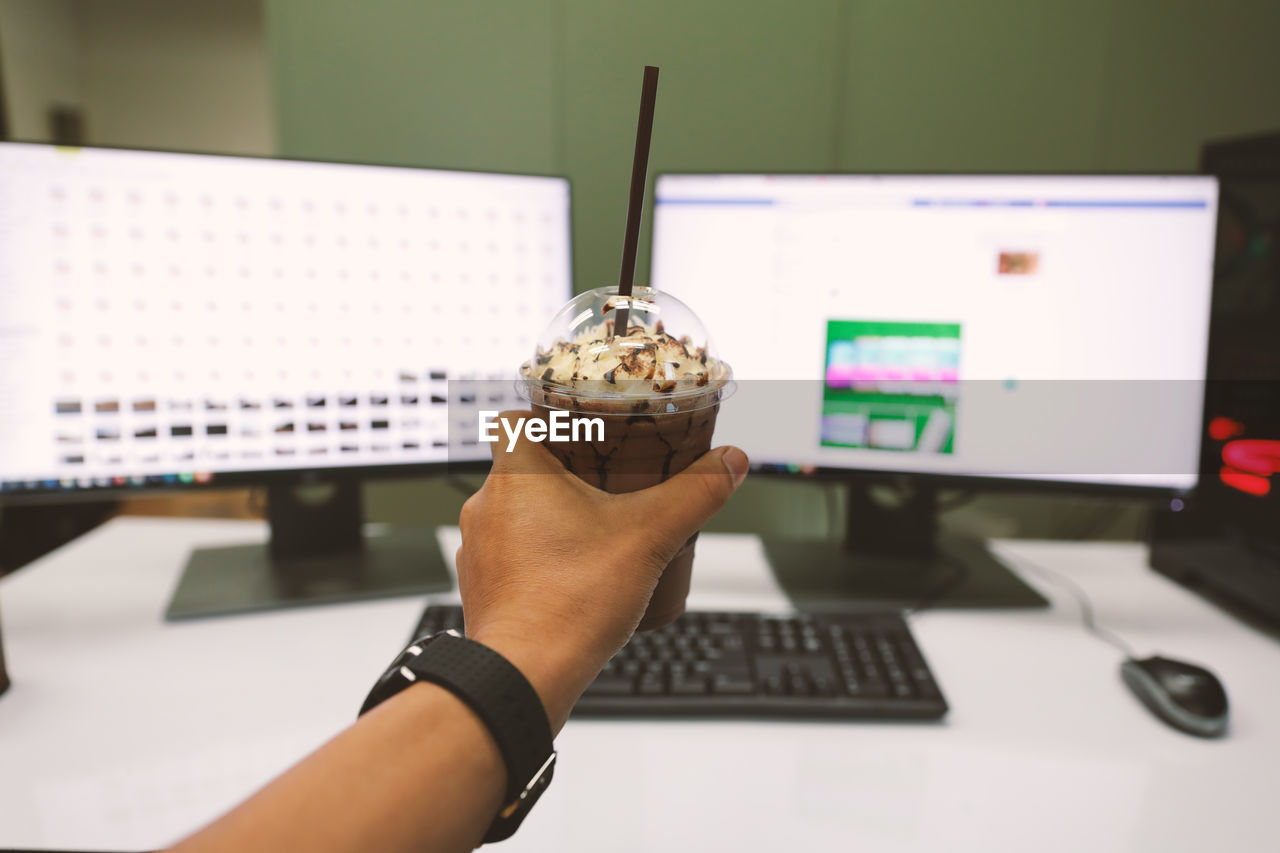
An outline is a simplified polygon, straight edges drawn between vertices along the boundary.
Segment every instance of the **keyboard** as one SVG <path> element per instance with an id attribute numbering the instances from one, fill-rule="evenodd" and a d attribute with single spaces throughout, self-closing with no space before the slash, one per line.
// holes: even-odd
<path id="1" fill-rule="evenodd" d="M 779 616 L 734 612 L 689 612 L 665 628 L 635 635 L 608 664 L 574 707 L 573 716 L 815 718 L 838 719 L 939 719 L 949 708 L 903 617 L 895 613 L 802 614 Z M 462 630 L 462 612 L 459 606 L 431 605 L 424 611 L 413 638 L 448 629 Z"/>

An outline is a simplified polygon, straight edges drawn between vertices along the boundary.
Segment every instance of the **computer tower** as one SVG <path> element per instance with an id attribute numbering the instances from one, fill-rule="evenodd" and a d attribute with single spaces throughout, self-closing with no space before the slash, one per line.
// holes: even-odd
<path id="1" fill-rule="evenodd" d="M 1220 205 L 1200 481 L 1195 499 L 1182 511 L 1157 513 L 1151 532 L 1151 565 L 1166 575 L 1226 599 L 1280 625 L 1280 132 L 1253 137 L 1212 142 L 1204 146 L 1202 169 L 1220 178 Z"/>

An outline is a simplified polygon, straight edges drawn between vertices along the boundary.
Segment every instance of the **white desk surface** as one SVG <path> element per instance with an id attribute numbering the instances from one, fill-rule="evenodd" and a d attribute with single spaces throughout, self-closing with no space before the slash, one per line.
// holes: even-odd
<path id="1" fill-rule="evenodd" d="M 1224 741 L 1201 741 L 1169 729 L 1138 704 L 1118 678 L 1118 653 L 1082 631 L 1071 600 L 1033 575 L 1027 578 L 1055 602 L 1052 611 L 921 613 L 911 623 L 953 709 L 942 724 L 571 721 L 557 740 L 561 755 L 554 784 L 518 835 L 501 849 L 515 851 L 917 851 L 1274 851 L 1276 795 L 1280 774 L 1280 646 L 1148 570 L 1142 545 L 1009 542 L 995 548 L 1011 565 L 1027 559 L 1068 573 L 1094 597 L 1101 621 L 1145 653 L 1158 651 L 1206 665 L 1224 680 L 1232 705 L 1232 731 Z M 266 527 L 256 522 L 119 518 L 0 582 L 0 619 L 13 687 L 0 700 L 0 846 L 102 850 L 155 848 L 210 819 L 351 721 L 371 682 L 405 642 L 423 602 L 405 599 L 172 624 L 161 615 L 191 546 L 263 540 Z M 785 609 L 752 536 L 703 535 L 690 605 L 703 608 Z M 439 533 L 447 556 L 457 548 L 456 528 Z"/>

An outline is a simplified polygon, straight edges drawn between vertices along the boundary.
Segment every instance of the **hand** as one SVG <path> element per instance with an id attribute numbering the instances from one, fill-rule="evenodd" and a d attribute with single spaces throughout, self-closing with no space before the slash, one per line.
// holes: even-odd
<path id="1" fill-rule="evenodd" d="M 542 445 L 522 438 L 511 452 L 495 443 L 493 468 L 482 489 L 465 502 L 460 518 L 463 541 L 456 558 L 468 636 L 501 652 L 526 675 L 537 690 L 557 730 L 582 691 L 635 630 L 662 571 L 684 542 L 719 509 L 747 475 L 748 459 L 739 448 L 715 448 L 678 475 L 654 487 L 624 494 L 610 494 L 590 486 L 571 473 Z M 501 419 L 531 416 L 529 412 L 508 412 Z"/>

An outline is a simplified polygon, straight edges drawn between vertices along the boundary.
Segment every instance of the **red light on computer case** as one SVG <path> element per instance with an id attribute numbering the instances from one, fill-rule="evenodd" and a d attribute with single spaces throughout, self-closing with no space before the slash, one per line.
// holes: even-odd
<path id="1" fill-rule="evenodd" d="M 1280 441 L 1257 439 L 1231 441 L 1223 447 L 1223 462 L 1232 467 L 1261 476 L 1268 476 L 1280 471 Z"/>
<path id="2" fill-rule="evenodd" d="M 1220 470 L 1220 479 L 1222 483 L 1244 493 L 1260 497 L 1266 497 L 1270 492 L 1271 488 L 1270 479 L 1225 467 Z"/>
<path id="3" fill-rule="evenodd" d="M 1228 442 L 1222 449 L 1222 458 L 1224 466 L 1220 471 L 1220 479 L 1226 485 L 1245 493 L 1261 497 L 1271 493 L 1273 476 L 1280 473 L 1280 440 L 1243 439 Z"/>
<path id="4" fill-rule="evenodd" d="M 1212 419 L 1208 426 L 1209 437 L 1217 441 L 1225 441 L 1243 434 L 1245 427 L 1242 423 L 1231 418 L 1219 416 Z"/>

